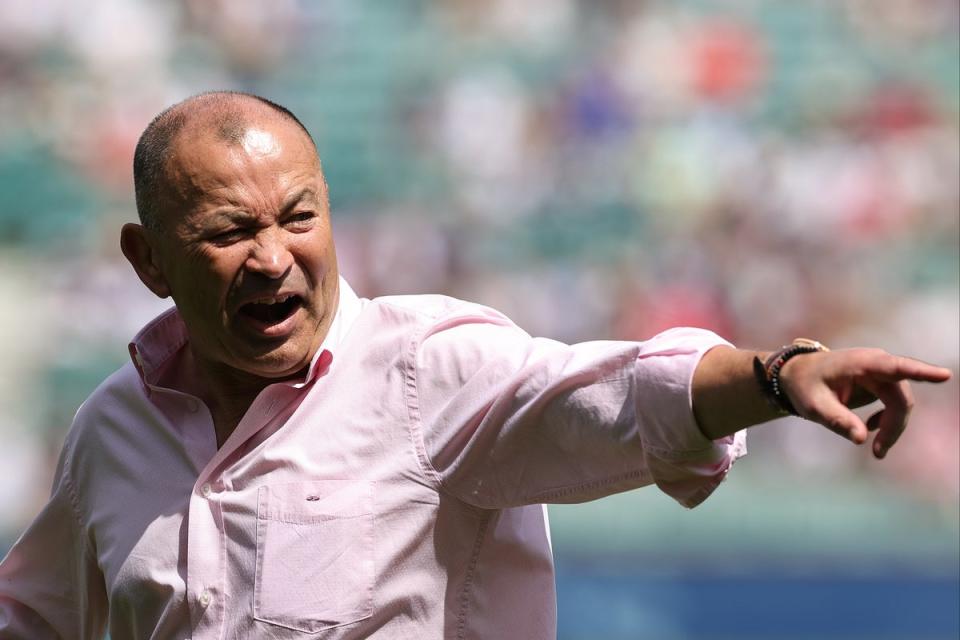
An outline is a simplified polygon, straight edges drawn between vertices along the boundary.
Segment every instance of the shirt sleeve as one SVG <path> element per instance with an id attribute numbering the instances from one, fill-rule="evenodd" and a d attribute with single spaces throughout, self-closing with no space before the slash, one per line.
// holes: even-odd
<path id="1" fill-rule="evenodd" d="M 51 497 L 41 512 L 0 563 L 0 640 L 39 640 L 67 638 L 83 640 L 104 638 L 108 607 L 103 578 L 79 520 L 76 508 L 76 493 L 70 479 L 69 466 L 63 453 L 58 467 Z"/>
<path id="2" fill-rule="evenodd" d="M 445 491 L 470 504 L 484 508 L 501 508 L 544 502 L 580 502 L 654 483 L 685 507 L 697 506 L 719 485 L 735 460 L 746 452 L 744 431 L 713 442 L 702 435 L 693 416 L 690 389 L 693 372 L 705 351 L 728 343 L 707 330 L 673 329 L 644 342 L 598 341 L 570 345 L 528 335 L 494 310 L 479 308 L 435 321 L 411 347 L 410 385 L 412 422 L 426 470 Z"/>

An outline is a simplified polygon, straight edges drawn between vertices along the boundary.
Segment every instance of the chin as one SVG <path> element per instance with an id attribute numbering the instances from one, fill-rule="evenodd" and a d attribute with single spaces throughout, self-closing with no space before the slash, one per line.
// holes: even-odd
<path id="1" fill-rule="evenodd" d="M 264 378 L 279 379 L 290 377 L 295 375 L 307 368 L 310 364 L 310 358 L 304 358 L 302 359 L 293 359 L 276 362 L 259 362 L 252 368 L 247 371 L 253 374 Z"/>
<path id="2" fill-rule="evenodd" d="M 239 358 L 235 367 L 249 374 L 265 378 L 276 379 L 290 377 L 308 367 L 313 355 L 300 350 L 286 349 L 282 347 L 274 351 L 267 353 L 254 355 L 248 358 Z"/>

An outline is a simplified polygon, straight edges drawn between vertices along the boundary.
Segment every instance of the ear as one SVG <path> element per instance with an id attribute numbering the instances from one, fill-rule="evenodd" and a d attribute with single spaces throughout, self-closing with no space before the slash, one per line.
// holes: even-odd
<path id="1" fill-rule="evenodd" d="M 156 237 L 151 237 L 150 233 L 140 224 L 128 223 L 121 228 L 120 244 L 123 254 L 133 267 L 141 281 L 158 297 L 165 298 L 170 296 L 171 292 L 159 260 L 160 255 L 156 246 Z"/>

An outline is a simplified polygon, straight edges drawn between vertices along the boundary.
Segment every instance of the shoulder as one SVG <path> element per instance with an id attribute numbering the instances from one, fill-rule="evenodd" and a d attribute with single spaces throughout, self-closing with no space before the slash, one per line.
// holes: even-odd
<path id="1" fill-rule="evenodd" d="M 78 409 L 75 420 L 75 424 L 81 424 L 104 414 L 109 414 L 117 409 L 128 405 L 132 402 L 140 402 L 145 396 L 144 385 L 136 369 L 132 363 L 128 362 L 105 379 L 90 395 Z"/>
<path id="2" fill-rule="evenodd" d="M 144 403 L 149 401 L 142 381 L 133 364 L 128 362 L 104 380 L 78 408 L 65 440 L 64 453 L 68 458 L 85 457 L 92 451 L 99 449 L 106 434 L 131 423 L 139 415 L 144 415 Z"/>
<path id="3" fill-rule="evenodd" d="M 422 294 L 418 295 L 395 295 L 379 297 L 370 301 L 369 308 L 378 310 L 383 313 L 399 315 L 426 324 L 454 317 L 465 318 L 474 318 L 485 321 L 513 324 L 506 316 L 497 310 L 475 303 L 440 294 Z"/>
<path id="4" fill-rule="evenodd" d="M 514 335 L 528 337 L 513 321 L 500 311 L 484 305 L 438 294 L 424 295 L 400 295 L 375 298 L 368 303 L 366 312 L 403 327 L 417 349 L 426 344 L 436 346 L 451 341 L 458 343 L 488 341 L 492 335 Z"/>
<path id="5" fill-rule="evenodd" d="M 443 295 L 402 295 L 377 298 L 369 302 L 367 312 L 377 314 L 381 319 L 390 318 L 390 322 L 383 322 L 382 326 L 402 327 L 402 346 L 400 353 L 414 378 L 429 374 L 430 379 L 440 379 L 456 387 L 482 369 L 493 371 L 512 370 L 525 358 L 531 343 L 531 337 L 504 314 L 488 306 Z"/>

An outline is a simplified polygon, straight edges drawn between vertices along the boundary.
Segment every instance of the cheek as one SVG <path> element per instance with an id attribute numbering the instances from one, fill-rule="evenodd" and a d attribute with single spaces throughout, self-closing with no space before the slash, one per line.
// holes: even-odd
<path id="1" fill-rule="evenodd" d="M 247 239 L 235 244 L 219 248 L 209 249 L 201 255 L 202 268 L 220 281 L 232 281 L 243 266 L 251 251 L 251 243 Z"/>
<path id="2" fill-rule="evenodd" d="M 329 278 L 329 274 L 335 273 L 336 265 L 336 259 L 333 245 L 328 236 L 317 234 L 305 239 L 294 248 L 297 259 L 311 280 L 312 285 L 317 286 Z"/>
<path id="3" fill-rule="evenodd" d="M 241 252 L 235 251 L 218 251 L 214 253 L 203 253 L 192 256 L 184 262 L 184 267 L 181 271 L 181 283 L 190 293 L 190 297 L 199 308 L 219 307 L 234 281 L 243 261 Z"/>

